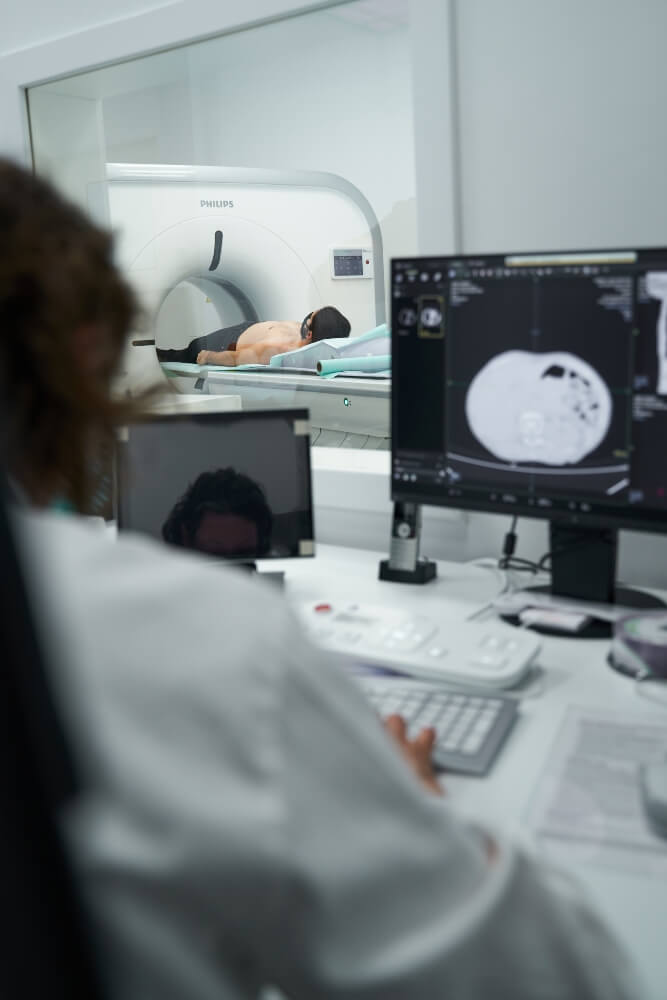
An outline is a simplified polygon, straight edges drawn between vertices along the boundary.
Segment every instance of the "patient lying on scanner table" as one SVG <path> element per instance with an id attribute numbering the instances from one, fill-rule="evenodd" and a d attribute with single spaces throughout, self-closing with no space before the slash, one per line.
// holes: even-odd
<path id="1" fill-rule="evenodd" d="M 348 337 L 351 329 L 349 321 L 339 310 L 332 306 L 326 306 L 310 312 L 302 321 L 268 321 L 253 323 L 248 322 L 225 328 L 191 341 L 187 348 L 174 350 L 157 348 L 158 360 L 230 366 L 245 364 L 268 364 L 273 356 L 303 347 L 309 343 L 331 338 Z"/>

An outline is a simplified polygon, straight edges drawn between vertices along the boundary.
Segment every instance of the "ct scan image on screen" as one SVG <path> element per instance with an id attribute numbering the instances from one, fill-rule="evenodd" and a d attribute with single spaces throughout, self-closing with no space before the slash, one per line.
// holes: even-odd
<path id="1" fill-rule="evenodd" d="M 447 472 L 453 480 L 502 482 L 509 487 L 531 477 L 540 490 L 613 494 L 628 488 L 632 383 L 632 369 L 628 362 L 633 348 L 634 332 L 630 307 L 631 279 L 627 276 L 598 276 L 580 275 L 538 284 L 521 274 L 508 281 L 480 281 L 468 276 L 450 282 L 447 375 Z M 567 295 L 563 295 L 563 280 L 568 280 Z"/>
<path id="2" fill-rule="evenodd" d="M 465 414 L 470 429 L 479 442 L 500 460 L 513 463 L 543 463 L 550 466 L 578 464 L 602 443 L 610 426 L 613 406 L 611 392 L 597 371 L 580 357 L 567 352 L 534 353 L 515 350 L 509 350 L 491 359 L 476 375 L 468 389 L 465 400 Z M 493 398 L 501 398 L 505 403 L 500 409 L 493 405 Z"/>

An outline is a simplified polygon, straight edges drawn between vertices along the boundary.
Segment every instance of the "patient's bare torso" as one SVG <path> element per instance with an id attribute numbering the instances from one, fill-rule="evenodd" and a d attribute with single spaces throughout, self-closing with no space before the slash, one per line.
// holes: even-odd
<path id="1" fill-rule="evenodd" d="M 264 321 L 256 323 L 249 327 L 239 336 L 236 347 L 237 351 L 259 343 L 269 343 L 282 351 L 290 351 L 303 345 L 300 333 L 301 324 L 295 321 Z M 279 353 L 278 349 L 273 353 Z"/>
<path id="2" fill-rule="evenodd" d="M 197 357 L 197 364 L 215 364 L 232 366 L 250 364 L 268 364 L 274 355 L 288 352 L 303 346 L 305 342 L 300 335 L 301 325 L 295 321 L 263 321 L 251 325 L 239 336 L 237 342 L 224 351 L 201 350 Z"/>

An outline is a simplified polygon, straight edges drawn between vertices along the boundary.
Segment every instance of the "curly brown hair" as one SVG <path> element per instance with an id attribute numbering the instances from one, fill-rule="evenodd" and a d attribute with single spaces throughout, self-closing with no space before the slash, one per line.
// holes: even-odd
<path id="1" fill-rule="evenodd" d="M 112 236 L 91 222 L 82 211 L 62 197 L 51 184 L 8 160 L 0 159 L 0 395 L 5 413 L 5 443 L 9 469 L 33 500 L 42 503 L 59 494 L 83 511 L 95 486 L 92 472 L 102 451 L 110 448 L 116 424 L 129 418 L 130 406 L 111 398 L 111 380 L 118 367 L 127 335 L 138 313 L 134 294 L 112 261 Z M 88 328 L 101 332 L 105 343 L 104 357 L 90 372 L 77 355 L 77 332 Z"/>

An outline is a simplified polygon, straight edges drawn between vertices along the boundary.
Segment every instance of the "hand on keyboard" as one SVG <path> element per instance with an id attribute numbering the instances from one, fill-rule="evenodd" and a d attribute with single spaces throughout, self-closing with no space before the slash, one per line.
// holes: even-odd
<path id="1" fill-rule="evenodd" d="M 450 690 L 404 679 L 392 679 L 360 674 L 358 679 L 369 700 L 381 717 L 399 716 L 407 726 L 406 743 L 414 742 L 425 728 L 433 728 L 436 735 L 428 765 L 456 773 L 482 775 L 488 771 L 517 716 L 517 700 L 492 694 Z"/>
<path id="2" fill-rule="evenodd" d="M 394 714 L 384 720 L 385 729 L 397 744 L 401 752 L 422 784 L 433 794 L 444 795 L 443 790 L 438 782 L 432 763 L 432 753 L 437 732 L 432 728 L 423 728 L 414 739 L 408 738 L 406 722 L 400 715 Z"/>

